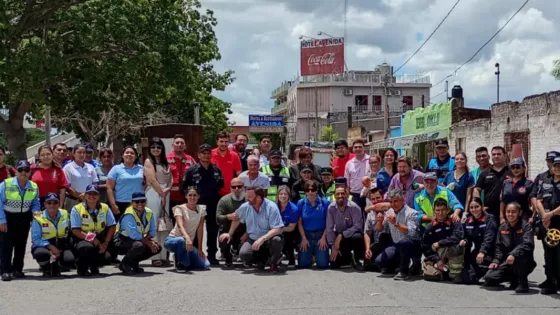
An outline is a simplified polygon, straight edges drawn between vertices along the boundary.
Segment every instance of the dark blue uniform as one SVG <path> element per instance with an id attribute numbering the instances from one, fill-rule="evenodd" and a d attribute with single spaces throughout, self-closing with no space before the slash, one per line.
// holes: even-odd
<path id="1" fill-rule="evenodd" d="M 548 284 L 549 285 L 542 290 L 546 290 L 549 294 L 553 294 L 557 292 L 560 281 L 560 245 L 551 248 L 545 241 L 543 236 L 544 255 L 545 261 L 545 272 Z M 554 210 L 560 206 L 560 181 L 554 182 L 554 177 L 548 177 L 543 180 L 536 198 L 541 201 L 544 209 L 547 213 Z M 560 229 L 560 215 L 554 215 L 550 221 L 549 229 Z M 547 230 L 543 226 L 543 230 Z"/>
<path id="2" fill-rule="evenodd" d="M 506 205 L 512 202 L 516 202 L 520 204 L 522 209 L 522 215 L 523 219 L 527 219 L 532 216 L 532 212 L 529 207 L 530 207 L 530 196 L 533 189 L 533 181 L 524 177 L 518 181 L 514 183 L 512 178 L 507 179 L 503 182 L 501 195 L 502 197 L 502 202 Z"/>
<path id="3" fill-rule="evenodd" d="M 480 278 L 484 276 L 494 254 L 497 230 L 498 230 L 498 225 L 495 217 L 489 214 L 483 212 L 481 217 L 477 219 L 472 216 L 470 216 L 464 224 L 465 240 L 467 244 L 465 246 L 465 263 L 462 278 L 464 284 L 477 284 Z M 476 258 L 479 253 L 483 253 L 485 256 L 481 265 L 476 262 Z"/>

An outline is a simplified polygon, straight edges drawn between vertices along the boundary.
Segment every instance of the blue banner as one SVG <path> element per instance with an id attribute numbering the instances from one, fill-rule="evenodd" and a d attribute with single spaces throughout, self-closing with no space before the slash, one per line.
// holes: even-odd
<path id="1" fill-rule="evenodd" d="M 249 132 L 258 133 L 282 133 L 284 130 L 284 117 L 281 115 L 249 115 Z"/>

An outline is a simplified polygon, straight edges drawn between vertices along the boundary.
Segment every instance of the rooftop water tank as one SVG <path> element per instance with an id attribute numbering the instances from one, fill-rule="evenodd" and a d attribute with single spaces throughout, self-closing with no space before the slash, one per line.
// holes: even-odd
<path id="1" fill-rule="evenodd" d="M 458 98 L 462 99 L 463 97 L 463 90 L 461 86 L 459 85 L 454 85 L 451 91 L 451 98 Z"/>

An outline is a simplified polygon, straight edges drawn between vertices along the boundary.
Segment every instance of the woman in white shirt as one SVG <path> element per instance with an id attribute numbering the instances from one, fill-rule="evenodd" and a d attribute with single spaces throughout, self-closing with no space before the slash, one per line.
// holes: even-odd
<path id="1" fill-rule="evenodd" d="M 186 195 L 187 203 L 174 207 L 173 212 L 176 222 L 175 226 L 166 239 L 165 238 L 164 246 L 167 250 L 175 254 L 175 268 L 178 273 L 183 273 L 189 270 L 206 270 L 210 269 L 210 264 L 206 256 L 202 250 L 202 245 L 206 212 L 206 207 L 202 205 L 197 205 L 200 195 L 196 187 L 188 187 Z M 197 246 L 194 245 L 196 239 Z"/>

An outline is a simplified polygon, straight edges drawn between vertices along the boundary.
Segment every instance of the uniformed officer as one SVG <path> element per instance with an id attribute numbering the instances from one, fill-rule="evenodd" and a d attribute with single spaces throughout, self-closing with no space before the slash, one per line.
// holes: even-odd
<path id="1" fill-rule="evenodd" d="M 534 182 L 526 177 L 526 167 L 523 158 L 518 157 L 513 159 L 510 163 L 510 167 L 513 177 L 504 180 L 501 193 L 500 218 L 500 223 L 505 222 L 505 206 L 512 202 L 516 202 L 520 204 L 522 209 L 522 217 L 524 220 L 528 220 L 532 217 L 533 213 L 529 207 L 530 205 L 530 195 Z"/>
<path id="2" fill-rule="evenodd" d="M 217 204 L 220 198 L 219 191 L 224 186 L 223 176 L 221 170 L 215 165 L 211 163 L 211 145 L 204 144 L 199 147 L 198 157 L 200 161 L 186 171 L 182 184 L 182 192 L 185 197 L 187 194 L 187 188 L 194 186 L 200 191 L 200 195 L 199 204 L 206 206 L 207 255 L 208 260 L 212 266 L 218 266 L 220 262 L 216 259 L 216 255 L 218 248 L 218 227 L 216 215 Z"/>
<path id="3" fill-rule="evenodd" d="M 330 167 L 323 167 L 320 172 L 321 172 L 322 183 L 319 188 L 319 194 L 321 197 L 326 199 L 331 202 L 336 200 L 334 194 L 335 190 L 335 185 L 336 187 L 333 177 L 333 169 Z"/>
<path id="4" fill-rule="evenodd" d="M 293 180 L 290 176 L 288 167 L 282 167 L 282 153 L 278 150 L 271 150 L 269 157 L 269 164 L 264 166 L 260 168 L 260 172 L 269 177 L 269 182 L 270 186 L 267 191 L 267 198 L 275 203 L 277 200 L 278 187 L 285 185 L 291 188 L 293 184 Z"/>
<path id="5" fill-rule="evenodd" d="M 313 170 L 311 166 L 305 166 L 301 167 L 300 175 L 299 179 L 293 184 L 292 189 L 292 196 L 291 200 L 295 205 L 301 199 L 305 199 L 306 195 L 304 188 L 305 182 L 310 180 L 314 180 L 313 177 Z M 317 187 L 319 184 L 317 181 Z"/>
<path id="6" fill-rule="evenodd" d="M 438 281 L 450 279 L 455 283 L 461 282 L 461 275 L 463 267 L 464 257 L 464 247 L 459 246 L 460 241 L 464 238 L 464 232 L 461 222 L 453 222 L 449 216 L 449 208 L 446 200 L 442 199 L 436 199 L 434 203 L 434 211 L 435 217 L 433 221 L 427 225 L 423 238 L 422 246 L 424 257 L 424 279 L 431 281 Z"/>
<path id="7" fill-rule="evenodd" d="M 61 271 L 60 264 L 70 265 L 74 263 L 74 257 L 68 242 L 68 236 L 70 220 L 69 215 L 67 211 L 59 208 L 60 204 L 59 197 L 56 193 L 50 193 L 46 195 L 44 204 L 46 209 L 42 212 L 40 216 L 35 216 L 33 221 L 31 230 L 32 240 L 32 256 L 38 263 L 45 277 L 54 276 L 61 276 Z"/>
<path id="8" fill-rule="evenodd" d="M 114 216 L 108 205 L 104 203 L 99 202 L 99 191 L 97 186 L 88 185 L 85 191 L 85 201 L 78 204 L 72 208 L 70 216 L 70 223 L 72 231 L 72 240 L 74 247 L 74 252 L 77 257 L 77 272 L 79 276 L 99 275 L 99 266 L 107 264 L 111 259 L 111 253 L 115 253 L 114 242 L 112 241 L 116 228 L 116 224 Z"/>
<path id="9" fill-rule="evenodd" d="M 553 229 L 560 229 L 560 157 L 555 157 L 552 163 L 552 177 L 545 177 L 542 181 L 541 186 L 538 190 L 537 199 L 537 210 L 542 219 L 542 223 L 545 231 Z M 556 294 L 560 284 L 560 246 L 547 243 L 546 236 L 543 240 L 545 264 L 546 281 L 543 283 L 541 293 L 547 295 Z"/>
<path id="10" fill-rule="evenodd" d="M 482 200 L 477 197 L 473 197 L 469 205 L 469 216 L 463 225 L 465 236 L 459 245 L 465 248 L 465 255 L 463 272 L 461 277 L 464 284 L 478 284 L 480 278 L 484 276 L 494 254 L 495 244 L 498 225 L 495 217 L 484 212 Z"/>
<path id="11" fill-rule="evenodd" d="M 126 275 L 130 275 L 144 272 L 143 268 L 138 267 L 140 262 L 158 254 L 162 251 L 161 245 L 155 241 L 156 235 L 156 219 L 154 218 L 152 210 L 146 207 L 147 200 L 144 192 L 136 192 L 132 194 L 132 204 L 126 209 L 119 222 L 115 239 L 115 244 L 120 254 L 125 255 L 118 268 Z"/>
<path id="12" fill-rule="evenodd" d="M 437 139 L 435 145 L 436 143 L 436 156 L 431 159 L 427 165 L 426 172 L 435 172 L 437 176 L 439 183 L 442 183 L 447 173 L 455 171 L 455 162 L 454 157 L 450 157 L 449 150 L 448 141 L 444 139 Z"/>
<path id="13" fill-rule="evenodd" d="M 20 278 L 25 277 L 23 271 L 25 251 L 32 218 L 34 213 L 40 213 L 40 207 L 37 184 L 29 180 L 31 168 L 29 161 L 21 160 L 16 163 L 16 177 L 9 178 L 0 184 L 0 207 L 1 269 L 1 277 L 3 281 L 11 281 L 13 277 Z"/>
<path id="14" fill-rule="evenodd" d="M 560 156 L 560 153 L 555 151 L 547 152 L 546 157 L 547 170 L 545 172 L 538 174 L 534 181 L 533 187 L 530 195 L 531 205 L 533 206 L 533 210 L 537 210 L 537 195 L 544 179 L 546 178 L 553 177 L 552 168 L 552 163 L 555 157 Z M 544 231 L 541 231 L 542 224 L 540 218 L 538 211 L 535 211 L 535 215 L 533 219 L 533 226 L 536 235 L 538 239 L 542 239 Z M 544 286 L 541 284 L 541 288 Z"/>
<path id="15" fill-rule="evenodd" d="M 503 282 L 510 282 L 510 289 L 515 289 L 516 293 L 529 293 L 528 276 L 536 266 L 534 259 L 534 248 L 533 233 L 531 225 L 526 221 L 522 220 L 521 215 L 522 214 L 520 205 L 516 203 L 511 203 L 506 206 L 505 214 L 506 216 L 506 222 L 499 227 L 495 252 L 487 274 L 485 276 L 485 286 L 490 287 L 498 286 Z"/>

